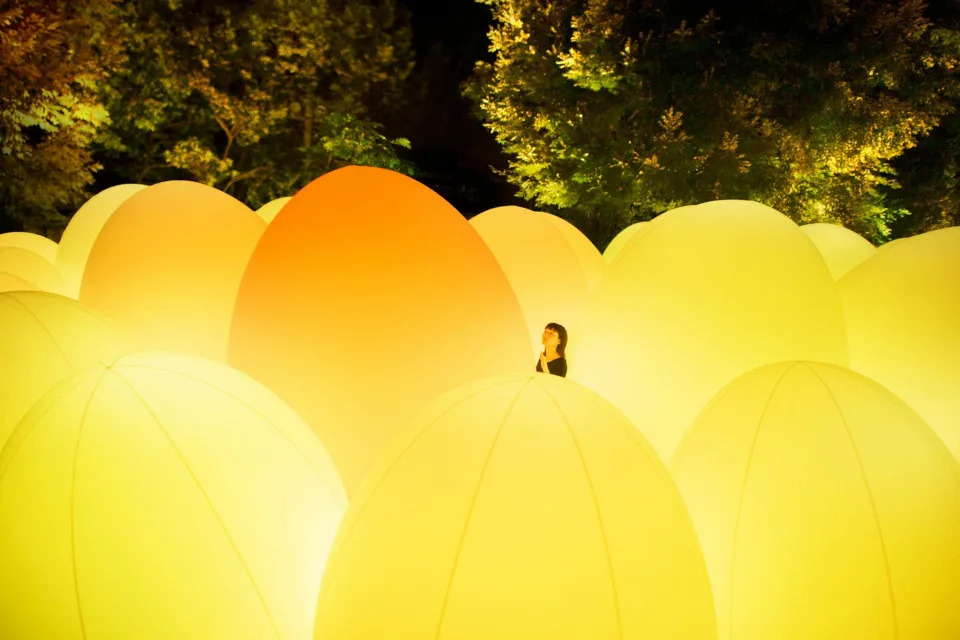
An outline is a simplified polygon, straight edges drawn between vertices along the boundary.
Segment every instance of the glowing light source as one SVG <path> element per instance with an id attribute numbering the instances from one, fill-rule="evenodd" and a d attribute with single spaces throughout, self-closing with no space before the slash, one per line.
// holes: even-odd
<path id="1" fill-rule="evenodd" d="M 267 384 L 308 420 L 336 462 L 349 494 L 399 426 L 420 405 L 446 389 L 476 377 L 532 368 L 522 313 L 506 278 L 480 237 L 454 208 L 431 190 L 399 173 L 368 167 L 348 167 L 323 175 L 296 194 L 265 232 L 250 261 L 238 294 L 230 341 L 230 363 Z"/>
<path id="2" fill-rule="evenodd" d="M 876 252 L 876 248 L 867 240 L 858 234 L 839 225 L 823 223 L 803 224 L 800 228 L 813 242 L 821 254 L 835 280 L 839 280 L 845 274 L 871 256 Z"/>
<path id="3" fill-rule="evenodd" d="M 309 638 L 325 556 L 345 507 L 345 496 L 331 461 L 305 423 L 266 388 L 223 365 L 191 357 L 166 354 L 138 354 L 122 358 L 109 369 L 96 365 L 61 384 L 44 397 L 19 425 L 0 458 L 0 563 L 5 577 L 0 582 L 0 634 L 5 638 L 185 638 Z"/>
<path id="4" fill-rule="evenodd" d="M 790 219 L 758 202 L 720 201 L 669 211 L 643 227 L 607 271 L 588 304 L 576 365 L 569 376 L 606 396 L 636 424 L 663 458 L 668 460 L 682 434 L 709 398 L 737 375 L 771 362 L 804 359 L 847 364 L 846 341 L 839 300 L 832 277 L 814 246 Z"/>
<path id="5" fill-rule="evenodd" d="M 248 260 L 266 225 L 256 214 L 234 198 L 213 188 L 195 182 L 173 181 L 158 184 L 136 192 L 120 205 L 101 230 L 91 250 L 83 276 L 79 300 L 102 312 L 136 335 L 145 347 L 174 350 L 224 361 L 235 297 Z"/>
<path id="6" fill-rule="evenodd" d="M 625 417 L 591 391 L 560 377 L 534 373 L 499 376 L 470 383 L 435 400 L 417 416 L 352 502 L 331 552 L 318 604 L 315 638 L 324 640 L 384 637 L 482 639 L 575 638 L 715 638 L 716 632 L 709 584 L 699 545 L 682 500 L 661 461 Z"/>
<path id="7" fill-rule="evenodd" d="M 960 466 L 920 417 L 885 388 L 852 371 L 827 364 L 798 362 L 769 365 L 748 373 L 726 387 L 700 415 L 676 452 L 671 469 L 697 528 L 711 575 L 721 637 L 739 640 L 886 638 L 916 639 L 960 637 Z"/>

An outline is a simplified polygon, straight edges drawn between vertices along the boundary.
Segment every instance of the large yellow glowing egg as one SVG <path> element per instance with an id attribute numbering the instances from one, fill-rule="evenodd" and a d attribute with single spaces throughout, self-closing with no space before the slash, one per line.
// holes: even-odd
<path id="1" fill-rule="evenodd" d="M 230 363 L 267 384 L 304 416 L 318 434 L 337 465 L 350 494 L 387 441 L 416 408 L 439 393 L 474 378 L 500 373 L 533 369 L 523 315 L 507 279 L 481 238 L 456 210 L 433 191 L 410 178 L 388 170 L 366 167 L 348 167 L 323 175 L 296 194 L 267 229 L 251 259 L 238 295 L 230 345 Z"/>
<path id="2" fill-rule="evenodd" d="M 810 239 L 814 243 L 827 265 L 835 280 L 839 280 L 842 276 L 874 254 L 877 249 L 867 240 L 858 234 L 840 225 L 824 223 L 804 224 L 800 228 Z"/>
<path id="3" fill-rule="evenodd" d="M 580 262 L 588 283 L 588 288 L 592 291 L 602 276 L 605 265 L 602 255 L 590 240 L 583 233 L 567 220 L 546 212 L 535 212 L 543 216 L 561 232 Z"/>
<path id="4" fill-rule="evenodd" d="M 530 367 L 535 368 L 538 354 L 543 351 L 542 334 L 545 326 L 552 322 L 559 323 L 567 329 L 570 340 L 568 346 L 575 354 L 575 343 L 580 329 L 578 321 L 590 291 L 590 281 L 576 252 L 556 225 L 548 219 L 547 214 L 513 206 L 505 206 L 486 211 L 470 219 L 470 223 L 493 253 L 508 279 L 523 309 L 531 342 Z"/>
<path id="5" fill-rule="evenodd" d="M 266 225 L 262 219 L 236 199 L 216 189 L 194 182 L 172 181 L 158 184 L 136 192 L 123 202 L 104 225 L 91 250 L 83 276 L 79 299 L 112 319 L 138 337 L 145 347 L 172 350 L 225 361 L 229 328 L 236 296 L 246 265 Z"/>
<path id="6" fill-rule="evenodd" d="M 602 393 L 632 419 L 663 458 L 668 460 L 681 436 L 710 397 L 736 376 L 765 364 L 786 360 L 805 359 L 847 364 L 846 341 L 839 299 L 832 277 L 815 247 L 792 220 L 757 202 L 719 201 L 666 212 L 642 228 L 607 271 L 589 303 L 575 365 L 571 363 L 571 377 Z"/>
<path id="7" fill-rule="evenodd" d="M 716 632 L 710 587 L 700 547 L 684 504 L 663 464 L 627 419 L 590 390 L 560 377 L 534 373 L 498 376 L 469 383 L 428 403 L 386 455 L 351 504 L 330 554 L 318 604 L 315 637 L 319 640 L 384 638 L 491 639 L 516 640 L 716 638 Z"/>
<path id="8" fill-rule="evenodd" d="M 36 252 L 16 246 L 0 246 L 0 273 L 6 273 L 21 281 L 31 284 L 34 289 L 52 293 L 61 294 L 65 293 L 66 287 L 64 279 L 55 265 Z"/>
<path id="9" fill-rule="evenodd" d="M 960 302 L 960 227 L 951 227 L 900 240 L 861 264 L 837 283 L 843 303 L 850 345 L 850 366 L 889 388 L 921 415 L 960 461 Z"/>
<path id="10" fill-rule="evenodd" d="M 190 356 L 146 353 L 124 357 L 108 368 L 96 366 L 66 381 L 45 396 L 18 426 L 0 458 L 0 637 L 64 639 L 302 639 L 310 636 L 321 575 L 329 547 L 347 502 L 332 462 L 303 420 L 262 385 L 223 365 Z"/>
<path id="11" fill-rule="evenodd" d="M 57 243 L 43 236 L 37 234 L 26 232 L 9 232 L 0 234 L 0 247 L 15 247 L 28 250 L 39 255 L 51 263 L 55 263 L 58 249 Z"/>
<path id="12" fill-rule="evenodd" d="M 0 293 L 0 414 L 0 449 L 17 423 L 35 402 L 57 383 L 96 362 L 107 364 L 134 347 L 125 336 L 75 300 L 45 292 L 22 291 Z"/>
<path id="13" fill-rule="evenodd" d="M 25 291 L 42 291 L 42 288 L 15 275 L 5 272 L 0 272 L 0 293 L 4 292 Z"/>
<path id="14" fill-rule="evenodd" d="M 612 263 L 620 253 L 628 244 L 630 241 L 648 222 L 642 221 L 633 224 L 627 227 L 615 236 L 607 246 L 602 255 L 603 258 L 607 264 Z"/>
<path id="15" fill-rule="evenodd" d="M 960 638 L 960 466 L 921 418 L 886 388 L 848 369 L 822 363 L 790 362 L 769 365 L 748 373 L 726 387 L 699 416 L 677 451 L 670 467 L 699 533 L 713 584 L 720 638 L 734 640 L 835 640 L 887 638 L 914 640 Z"/>
<path id="16" fill-rule="evenodd" d="M 271 201 L 256 210 L 257 215 L 261 217 L 267 224 L 271 223 L 276 216 L 280 211 L 291 199 L 291 197 L 283 197 Z"/>
<path id="17" fill-rule="evenodd" d="M 94 196 L 83 205 L 71 218 L 61 237 L 57 252 L 56 263 L 66 281 L 68 295 L 75 298 L 78 296 L 84 270 L 91 250 L 96 239 L 104 225 L 117 208 L 131 196 L 147 186 L 138 184 L 124 184 L 108 188 Z"/>

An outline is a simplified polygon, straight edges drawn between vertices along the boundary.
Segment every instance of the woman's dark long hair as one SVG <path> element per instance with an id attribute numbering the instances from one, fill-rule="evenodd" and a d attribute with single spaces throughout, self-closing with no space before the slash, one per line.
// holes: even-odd
<path id="1" fill-rule="evenodd" d="M 565 349 L 568 337 L 567 334 L 567 330 L 562 325 L 555 323 L 548 323 L 546 328 L 557 332 L 560 340 L 557 349 L 557 351 L 560 356 L 565 358 Z"/>

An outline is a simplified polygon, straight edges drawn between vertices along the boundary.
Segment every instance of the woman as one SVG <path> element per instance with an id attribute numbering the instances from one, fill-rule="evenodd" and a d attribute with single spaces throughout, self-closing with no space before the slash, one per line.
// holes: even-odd
<path id="1" fill-rule="evenodd" d="M 565 349 L 567 342 L 567 331 L 563 326 L 556 323 L 549 323 L 545 328 L 541 338 L 544 349 L 537 364 L 536 371 L 541 372 L 547 371 L 551 374 L 565 377 L 567 370 L 567 363 L 565 357 Z"/>

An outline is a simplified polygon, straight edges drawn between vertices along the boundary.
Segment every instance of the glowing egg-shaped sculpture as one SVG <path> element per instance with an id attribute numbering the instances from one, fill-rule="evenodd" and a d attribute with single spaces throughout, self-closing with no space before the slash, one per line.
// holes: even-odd
<path id="1" fill-rule="evenodd" d="M 55 265 L 39 254 L 21 247 L 7 246 L 0 246 L 0 273 L 6 273 L 18 279 L 31 284 L 38 290 L 58 294 L 64 294 L 66 287 L 64 279 Z"/>
<path id="2" fill-rule="evenodd" d="M 561 232 L 579 260 L 588 283 L 588 288 L 592 291 L 602 276 L 605 265 L 602 255 L 590 240 L 576 227 L 566 220 L 555 215 L 545 212 L 536 212 L 547 219 L 551 224 Z"/>
<path id="3" fill-rule="evenodd" d="M 230 363 L 265 383 L 299 411 L 317 432 L 338 467 L 349 495 L 399 426 L 422 404 L 445 390 L 472 379 L 498 373 L 534 369 L 522 312 L 506 277 L 480 236 L 453 207 L 430 189 L 399 173 L 371 167 L 348 167 L 325 174 L 297 193 L 268 227 L 250 261 L 238 294 L 230 344 Z"/>
<path id="4" fill-rule="evenodd" d="M 4 292 L 25 291 L 42 291 L 42 288 L 32 283 L 27 281 L 20 277 L 6 272 L 0 272 L 0 293 Z"/>
<path id="5" fill-rule="evenodd" d="M 135 335 L 146 348 L 167 349 L 224 361 L 235 298 L 248 261 L 266 225 L 262 219 L 236 199 L 216 189 L 194 182 L 172 181 L 151 186 L 132 195 L 113 213 L 100 232 L 90 253 L 83 276 L 79 299 L 104 314 Z"/>
<path id="6" fill-rule="evenodd" d="M 124 184 L 108 188 L 92 197 L 72 216 L 63 233 L 57 250 L 56 263 L 66 281 L 67 290 L 66 294 L 74 298 L 78 296 L 84 270 L 91 250 L 96 239 L 104 225 L 117 208 L 131 196 L 147 186 L 138 184 Z"/>
<path id="7" fill-rule="evenodd" d="M 57 243 L 43 236 L 34 233 L 24 232 L 9 232 L 0 234 L 0 247 L 14 247 L 28 250 L 41 256 L 47 261 L 51 263 L 55 263 L 58 249 Z"/>
<path id="8" fill-rule="evenodd" d="M 541 337 L 545 326 L 553 321 L 567 328 L 569 339 L 568 348 L 574 349 L 579 330 L 578 321 L 590 291 L 590 281 L 575 251 L 555 224 L 548 219 L 547 214 L 513 206 L 506 206 L 488 210 L 470 219 L 470 223 L 483 239 L 501 266 L 518 298 L 527 323 L 527 332 L 531 341 L 530 367 L 535 367 L 538 355 L 543 349 Z"/>
<path id="9" fill-rule="evenodd" d="M 792 362 L 765 366 L 740 377 L 718 394 L 696 420 L 676 452 L 670 467 L 696 526 L 711 575 L 721 638 L 733 640 L 846 640 L 852 638 L 894 638 L 914 640 L 960 638 L 960 466 L 921 418 L 886 388 L 848 369 L 822 363 Z"/>
<path id="10" fill-rule="evenodd" d="M 584 321 L 583 338 L 578 347 L 576 368 L 571 367 L 571 377 L 601 393 L 629 416 L 664 459 L 668 460 L 684 431 L 706 403 L 720 388 L 742 373 L 772 362 L 804 359 L 847 364 L 846 339 L 838 294 L 833 279 L 815 247 L 791 219 L 757 202 L 719 201 L 665 212 L 646 225 L 608 268 L 590 301 Z"/>
<path id="11" fill-rule="evenodd" d="M 602 255 L 604 261 L 608 264 L 612 263 L 629 242 L 643 226 L 647 224 L 646 220 L 632 224 L 627 227 L 615 236 L 607 246 Z"/>
<path id="12" fill-rule="evenodd" d="M 0 415 L 0 448 L 23 416 L 35 402 L 57 383 L 94 363 L 108 364 L 121 355 L 132 350 L 133 346 L 125 336 L 75 300 L 46 292 L 22 291 L 0 293 Z"/>
<path id="13" fill-rule="evenodd" d="M 877 249 L 867 240 L 858 234 L 840 225 L 824 223 L 804 224 L 800 228 L 813 242 L 822 256 L 835 280 L 839 280 L 842 276 L 874 254 Z"/>
<path id="14" fill-rule="evenodd" d="M 57 386 L 23 418 L 0 458 L 0 638 L 108 639 L 309 638 L 321 576 L 329 546 L 346 506 L 345 494 L 331 461 L 304 421 L 265 387 L 222 364 L 178 354 L 144 353 L 124 357 L 108 368 L 96 365 Z"/>
<path id="15" fill-rule="evenodd" d="M 271 201 L 256 210 L 256 214 L 262 218 L 267 224 L 271 223 L 276 216 L 285 205 L 285 204 L 291 200 L 291 197 L 283 197 Z"/>
<path id="16" fill-rule="evenodd" d="M 380 638 L 497 639 L 590 639 L 716 638 L 716 629 L 710 588 L 701 550 L 684 504 L 662 462 L 624 416 L 588 389 L 560 377 L 536 373 L 499 376 L 475 381 L 439 397 L 420 411 L 351 503 L 330 554 L 318 605 L 315 638 L 326 640 Z"/>
<path id="17" fill-rule="evenodd" d="M 855 268 L 837 283 L 843 304 L 850 346 L 850 366 L 887 387 L 918 412 L 960 461 L 960 302 L 960 227 L 951 227 L 900 240 Z"/>

